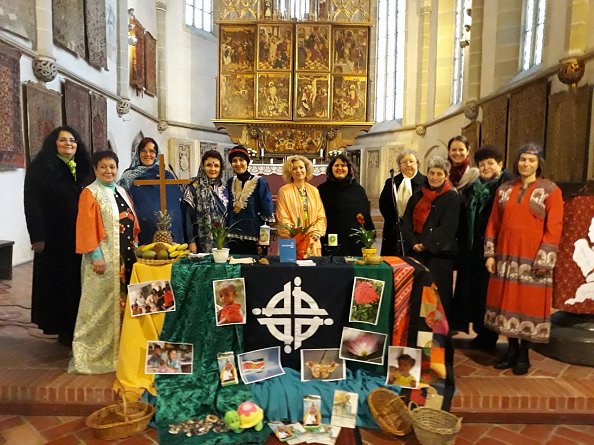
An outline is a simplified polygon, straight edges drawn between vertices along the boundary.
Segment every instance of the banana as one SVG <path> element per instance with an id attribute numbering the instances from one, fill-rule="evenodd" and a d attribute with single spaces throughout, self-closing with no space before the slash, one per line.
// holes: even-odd
<path id="1" fill-rule="evenodd" d="M 176 258 L 180 256 L 185 252 L 183 251 L 175 251 L 169 254 L 170 259 L 171 258 Z"/>
<path id="2" fill-rule="evenodd" d="M 145 251 L 151 250 L 157 243 L 153 243 L 143 246 L 140 247 L 140 250 L 144 252 Z"/>
<path id="3" fill-rule="evenodd" d="M 172 246 L 168 248 L 168 253 L 171 254 L 177 250 L 177 246 L 175 245 Z"/>
<path id="4" fill-rule="evenodd" d="M 187 243 L 183 243 L 176 246 L 176 250 L 181 251 L 187 250 L 188 249 L 188 245 Z"/>

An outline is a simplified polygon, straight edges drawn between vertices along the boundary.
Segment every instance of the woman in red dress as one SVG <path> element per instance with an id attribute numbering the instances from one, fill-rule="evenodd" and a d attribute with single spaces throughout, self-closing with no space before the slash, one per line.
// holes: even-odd
<path id="1" fill-rule="evenodd" d="M 530 364 L 528 354 L 530 343 L 548 343 L 550 330 L 550 313 L 553 285 L 553 271 L 562 228 L 563 203 L 561 190 L 552 181 L 542 178 L 543 159 L 541 146 L 530 144 L 520 147 L 514 169 L 518 179 L 505 183 L 498 188 L 486 232 L 485 247 L 486 267 L 491 274 L 488 289 L 484 326 L 508 337 L 509 346 L 506 352 L 495 365 L 496 369 L 512 368 L 514 374 L 519 375 L 527 374 Z"/>

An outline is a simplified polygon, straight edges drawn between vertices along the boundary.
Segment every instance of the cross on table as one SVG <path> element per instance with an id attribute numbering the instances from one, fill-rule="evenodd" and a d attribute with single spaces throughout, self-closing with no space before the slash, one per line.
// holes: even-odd
<path id="1" fill-rule="evenodd" d="M 166 185 L 185 184 L 192 182 L 187 179 L 166 179 L 165 172 L 165 168 L 164 155 L 159 153 L 159 178 L 152 180 L 136 180 L 132 183 L 139 186 L 148 185 L 159 185 L 160 193 L 160 207 L 162 212 L 166 211 Z"/>

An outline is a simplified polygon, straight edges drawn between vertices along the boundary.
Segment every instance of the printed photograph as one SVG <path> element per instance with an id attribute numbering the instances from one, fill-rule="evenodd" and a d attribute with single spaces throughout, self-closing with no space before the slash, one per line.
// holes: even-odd
<path id="1" fill-rule="evenodd" d="M 192 374 L 193 366 L 193 345 L 188 343 L 175 343 L 155 341 L 148 341 L 147 348 L 145 374 Z"/>
<path id="2" fill-rule="evenodd" d="M 234 385 L 239 383 L 237 369 L 235 363 L 235 357 L 232 351 L 217 353 L 217 360 L 218 364 L 220 381 L 222 386 Z"/>
<path id="3" fill-rule="evenodd" d="M 285 373 L 282 367 L 280 359 L 280 347 L 276 347 L 266 348 L 238 354 L 238 364 L 242 381 L 246 384 L 257 382 L 281 375 Z"/>
<path id="4" fill-rule="evenodd" d="M 334 348 L 330 349 L 301 349 L 301 381 L 318 380 L 323 380 L 327 381 L 342 380 L 346 379 L 346 368 L 344 360 L 339 358 L 339 348 Z"/>
<path id="5" fill-rule="evenodd" d="M 356 428 L 356 422 L 358 402 L 358 394 L 335 389 L 333 400 L 331 424 L 335 426 L 339 426 L 349 428 Z"/>
<path id="6" fill-rule="evenodd" d="M 341 344 L 339 357 L 343 359 L 362 362 L 382 365 L 384 361 L 384 352 L 387 340 L 387 335 L 379 333 L 352 328 L 344 327 L 341 339 Z"/>
<path id="7" fill-rule="evenodd" d="M 213 281 L 213 293 L 215 308 L 216 325 L 219 326 L 233 324 L 245 324 L 245 283 L 243 278 L 219 280 Z"/>
<path id="8" fill-rule="evenodd" d="M 360 277 L 355 277 L 354 279 L 349 319 L 350 322 L 358 322 L 376 325 L 379 314 L 385 282 L 384 281 Z"/>
<path id="9" fill-rule="evenodd" d="M 321 406 L 321 395 L 304 395 L 303 407 L 304 413 L 303 424 L 306 429 L 315 429 L 319 428 L 322 423 Z"/>
<path id="10" fill-rule="evenodd" d="M 304 434 L 306 431 L 302 425 L 298 422 L 290 424 L 285 424 L 279 421 L 271 421 L 267 423 L 279 441 L 284 442 L 293 439 Z"/>
<path id="11" fill-rule="evenodd" d="M 128 299 L 132 318 L 133 317 L 147 315 L 160 312 L 175 311 L 175 299 L 169 280 L 157 280 L 159 281 L 146 282 L 128 285 Z"/>
<path id="12" fill-rule="evenodd" d="M 386 385 L 396 385 L 405 388 L 417 388 L 420 380 L 422 357 L 422 350 L 417 348 L 394 346 L 390 346 L 388 352 L 388 369 Z"/>

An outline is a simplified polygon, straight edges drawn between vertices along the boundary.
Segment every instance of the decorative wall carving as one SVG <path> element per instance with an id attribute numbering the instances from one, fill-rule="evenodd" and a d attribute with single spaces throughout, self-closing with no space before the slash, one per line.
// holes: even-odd
<path id="1" fill-rule="evenodd" d="M 32 60 L 32 64 L 33 72 L 36 78 L 44 82 L 50 82 L 54 80 L 57 75 L 57 67 L 54 58 L 50 57 L 43 56 L 39 56 Z"/>

